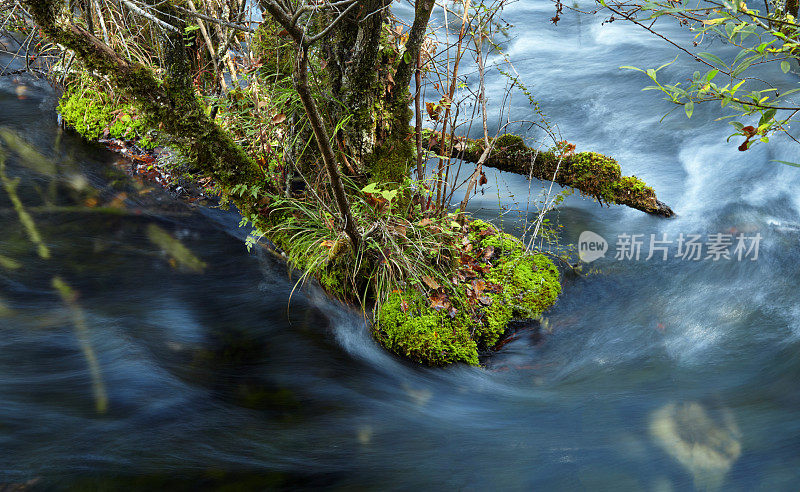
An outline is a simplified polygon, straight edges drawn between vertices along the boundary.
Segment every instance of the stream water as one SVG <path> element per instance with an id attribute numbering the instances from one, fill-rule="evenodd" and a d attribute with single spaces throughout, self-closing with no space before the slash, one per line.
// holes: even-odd
<path id="1" fill-rule="evenodd" d="M 800 171 L 769 160 L 796 160 L 796 147 L 779 141 L 741 153 L 724 141 L 730 131 L 709 108 L 697 107 L 691 121 L 676 113 L 658 122 L 670 107 L 651 92 L 640 92 L 646 78 L 619 65 L 655 67 L 675 57 L 666 44 L 631 27 L 565 12 L 557 28 L 548 22 L 554 11 L 550 2 L 527 0 L 513 5 L 504 16 L 517 27 L 508 50 L 545 111 L 579 150 L 593 150 L 617 157 L 625 174 L 642 177 L 679 215 L 670 221 L 572 196 L 552 219 L 563 225 L 562 241 L 573 244 L 588 229 L 608 240 L 610 252 L 592 264 L 599 272 L 588 276 L 564 275 L 562 296 L 542 324 L 528 323 L 480 368 L 429 369 L 405 363 L 375 346 L 361 317 L 311 288 L 295 290 L 284 264 L 262 249 L 247 253 L 235 214 L 181 202 L 118 171 L 115 155 L 57 128 L 52 90 L 29 79 L 0 78 L 0 127 L 17 131 L 45 155 L 54 168 L 7 151 L 7 176 L 20 178 L 18 194 L 49 247 L 50 260 L 38 257 L 5 191 L 0 194 L 0 326 L 0 484 L 25 484 L 41 489 L 266 488 L 537 490 L 796 490 L 800 477 L 800 312 L 794 299 L 800 287 L 796 252 L 800 235 Z M 758 256 L 717 260 L 676 258 L 678 236 L 720 234 L 760 236 Z M 529 186 L 522 176 L 490 174 L 488 190 L 471 205 L 478 216 L 497 219 L 500 208 L 525 199 Z M 192 272 L 168 256 L 151 231 L 162 230 L 177 238 L 207 265 Z M 642 257 L 617 260 L 614 252 L 622 235 L 643 234 Z M 647 261 L 650 234 L 672 241 L 665 261 L 659 252 Z M 75 295 L 62 298 L 53 287 L 54 276 L 67 283 Z M 530 110 L 521 97 L 513 101 L 514 115 L 523 119 Z M 680 58 L 664 77 L 693 70 Z M 108 404 L 105 413 L 97 413 L 98 383 Z M 489 94 L 501 93 L 504 80 L 490 79 Z M 772 74 L 789 86 L 797 76 Z M 96 368 L 87 363 L 87 349 L 97 357 Z"/>

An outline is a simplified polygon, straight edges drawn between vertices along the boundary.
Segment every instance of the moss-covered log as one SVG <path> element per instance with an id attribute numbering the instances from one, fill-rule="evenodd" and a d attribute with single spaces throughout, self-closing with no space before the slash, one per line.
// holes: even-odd
<path id="1" fill-rule="evenodd" d="M 483 165 L 503 171 L 530 176 L 542 180 L 553 181 L 562 186 L 571 187 L 578 190 L 585 195 L 592 196 L 602 203 L 625 205 L 650 214 L 666 217 L 675 215 L 670 207 L 657 199 L 655 191 L 636 176 L 622 176 L 620 167 L 616 160 L 601 154 L 592 152 L 567 153 L 561 157 L 556 151 L 538 151 L 527 146 L 521 137 L 507 133 L 497 138 L 494 147 Z M 426 129 L 423 139 L 428 149 L 439 154 L 444 152 L 443 147 L 452 147 L 451 156 L 470 162 L 478 162 L 485 148 L 483 139 L 462 138 L 452 146 L 446 145 L 440 135 Z"/>

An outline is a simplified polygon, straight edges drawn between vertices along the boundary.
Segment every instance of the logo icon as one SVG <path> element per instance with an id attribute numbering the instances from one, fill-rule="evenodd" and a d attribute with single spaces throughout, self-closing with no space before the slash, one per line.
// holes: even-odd
<path id="1" fill-rule="evenodd" d="M 591 231 L 583 231 L 579 237 L 578 246 L 579 258 L 584 262 L 589 263 L 598 259 L 604 256 L 608 249 L 608 243 L 603 237 Z"/>

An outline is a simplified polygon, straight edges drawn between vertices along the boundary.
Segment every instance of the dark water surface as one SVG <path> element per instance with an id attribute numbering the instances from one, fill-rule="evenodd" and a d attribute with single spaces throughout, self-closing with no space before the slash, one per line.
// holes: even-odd
<path id="1" fill-rule="evenodd" d="M 461 367 L 434 370 L 408 365 L 375 346 L 361 317 L 310 289 L 295 291 L 284 265 L 262 250 L 247 253 L 234 215 L 177 201 L 122 174 L 114 165 L 118 157 L 57 129 L 52 91 L 28 80 L 0 79 L 0 126 L 18 131 L 57 165 L 53 174 L 8 150 L 7 176 L 21 178 L 18 191 L 52 253 L 49 261 L 37 257 L 5 191 L 0 189 L 0 254 L 21 264 L 16 270 L 0 264 L 0 484 L 34 481 L 40 488 L 212 488 L 329 487 L 342 489 L 595 490 L 797 490 L 800 480 L 800 320 L 797 248 L 800 237 L 800 170 L 771 163 L 770 159 L 796 160 L 796 147 L 778 142 L 742 153 L 723 141 L 730 131 L 701 106 L 690 121 L 676 115 L 657 123 L 669 107 L 650 92 L 639 92 L 646 80 L 619 65 L 657 66 L 673 57 L 667 46 L 624 25 L 566 14 L 557 28 L 546 22 L 554 13 L 549 2 L 527 1 L 513 5 L 506 17 L 519 28 L 508 47 L 519 71 L 569 141 L 619 158 L 625 173 L 642 177 L 680 216 L 667 221 L 573 197 L 553 219 L 564 225 L 563 240 L 575 243 L 581 231 L 592 230 L 611 242 L 612 252 L 594 264 L 602 273 L 585 277 L 565 276 L 563 294 L 542 325 L 528 324 L 481 369 Z M 679 234 L 762 234 L 758 261 L 691 261 L 677 258 L 645 260 L 650 233 L 676 240 Z M 155 226 L 175 236 L 207 265 L 202 273 L 190 272 L 152 240 Z M 620 233 L 646 235 L 641 260 L 614 261 L 613 245 Z M 503 206 L 525 198 L 529 185 L 519 176 L 495 174 Z M 477 215 L 498 217 L 497 187 L 473 202 Z M 52 286 L 57 275 L 78 294 L 63 300 Z M 519 97 L 513 114 L 526 118 L 527 107 Z M 493 78 L 489 92 L 497 95 L 505 82 Z M 113 202 L 125 204 L 115 211 L 91 205 Z M 108 411 L 99 415 L 95 406 L 104 394 Z M 97 356 L 96 371 L 87 360 L 87 352 Z"/>

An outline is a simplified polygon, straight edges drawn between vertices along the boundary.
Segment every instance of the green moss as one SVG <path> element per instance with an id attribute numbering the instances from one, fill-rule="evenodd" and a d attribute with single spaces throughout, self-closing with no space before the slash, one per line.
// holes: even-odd
<path id="1" fill-rule="evenodd" d="M 554 264 L 548 258 L 541 254 L 527 255 L 520 253 L 512 253 L 505 260 L 501 259 L 498 265 L 491 270 L 486 280 L 503 285 L 504 302 L 512 306 L 515 316 L 522 318 L 535 318 L 554 304 L 561 291 L 558 271 Z"/>
<path id="2" fill-rule="evenodd" d="M 493 304 L 484 310 L 485 317 L 484 324 L 476 329 L 474 336 L 482 345 L 489 347 L 495 345 L 506 330 L 508 325 L 514 318 L 514 311 L 512 306 L 506 302 L 506 294 L 489 294 Z"/>
<path id="3" fill-rule="evenodd" d="M 485 147 L 484 145 L 484 141 L 480 139 L 467 139 L 466 144 L 466 150 L 468 154 L 475 155 L 479 155 L 483 153 Z"/>
<path id="4" fill-rule="evenodd" d="M 412 113 L 406 102 L 408 99 L 400 95 L 394 103 L 387 105 L 386 101 L 377 102 L 374 108 L 362 108 L 362 112 L 354 114 L 352 121 L 356 128 L 369 128 L 383 137 L 377 144 L 372 152 L 364 157 L 364 167 L 370 175 L 372 181 L 401 183 L 408 177 L 416 152 L 415 144 L 408 126 Z M 408 92 L 408 88 L 394 88 L 398 91 Z M 374 120 L 377 114 L 378 120 Z"/>
<path id="5" fill-rule="evenodd" d="M 627 177 L 621 177 L 619 181 L 614 184 L 611 190 L 617 196 L 627 193 L 637 194 L 648 193 L 655 194 L 654 189 L 635 176 Z"/>
<path id="6" fill-rule="evenodd" d="M 571 185 L 581 191 L 581 193 L 599 198 L 606 198 L 610 189 L 621 177 L 620 167 L 617 161 L 601 154 L 590 152 L 583 152 L 574 155 L 570 160 L 567 172 L 571 175 Z"/>
<path id="7" fill-rule="evenodd" d="M 498 137 L 495 143 L 495 148 L 503 150 L 508 153 L 525 151 L 527 147 L 525 146 L 524 139 L 518 135 L 510 134 L 505 134 Z"/>
<path id="8" fill-rule="evenodd" d="M 524 250 L 524 245 L 515 237 L 506 233 L 498 233 L 485 236 L 481 243 L 482 247 L 486 248 L 490 246 L 498 250 L 498 253 L 521 254 Z"/>
<path id="9" fill-rule="evenodd" d="M 469 224 L 469 228 L 471 232 L 481 232 L 487 230 L 487 229 L 496 230 L 494 226 L 487 222 L 480 219 L 473 219 Z"/>
<path id="10" fill-rule="evenodd" d="M 485 278 L 487 289 L 482 295 L 491 298 L 491 303 L 486 307 L 486 301 L 470 302 L 465 284 L 460 284 L 457 294 L 450 294 L 450 302 L 458 310 L 452 319 L 445 310 L 438 311 L 430 306 L 430 300 L 415 291 L 395 292 L 381 305 L 373 332 L 376 339 L 389 350 L 420 363 L 435 366 L 458 362 L 476 365 L 478 347 L 490 348 L 498 342 L 512 320 L 536 318 L 554 304 L 561 290 L 558 270 L 550 260 L 541 254 L 528 254 L 519 240 L 510 235 L 496 232 L 494 227 L 480 219 L 469 223 L 471 240 L 476 248 L 495 247 L 491 269 Z"/>
<path id="11" fill-rule="evenodd" d="M 441 366 L 456 362 L 462 362 L 472 365 L 479 365 L 476 341 L 471 338 L 469 328 L 470 324 L 465 315 L 460 313 L 451 319 L 444 309 L 438 312 L 428 306 L 427 301 L 420 293 L 412 292 L 393 292 L 381 306 L 377 322 L 373 327 L 373 334 L 380 343 L 390 350 L 413 361 L 433 366 Z"/>
<path id="12" fill-rule="evenodd" d="M 502 287 L 502 292 L 490 295 L 493 303 L 485 309 L 485 321 L 482 327 L 477 328 L 474 337 L 481 343 L 487 346 L 493 346 L 506 330 L 508 323 L 515 319 L 528 319 L 537 317 L 554 304 L 561 290 L 558 270 L 548 258 L 541 254 L 526 254 L 523 244 L 513 236 L 503 233 L 485 236 L 480 245 L 485 248 L 489 246 L 495 247 L 496 258 L 490 272 L 486 277 L 486 281 Z"/>
<path id="13" fill-rule="evenodd" d="M 61 97 L 57 110 L 61 115 L 64 122 L 77 131 L 88 140 L 96 140 L 101 137 L 106 136 L 129 140 L 135 139 L 146 134 L 149 129 L 133 105 L 117 101 L 106 93 L 86 86 L 81 83 L 69 87 Z M 155 145 L 149 137 L 138 142 L 145 147 Z"/>
<path id="14" fill-rule="evenodd" d="M 469 230 L 468 235 L 468 240 L 475 245 L 479 245 L 482 239 L 481 232 L 488 230 L 492 233 L 496 233 L 497 231 L 495 227 L 491 224 L 480 219 L 475 219 L 468 223 Z"/>

